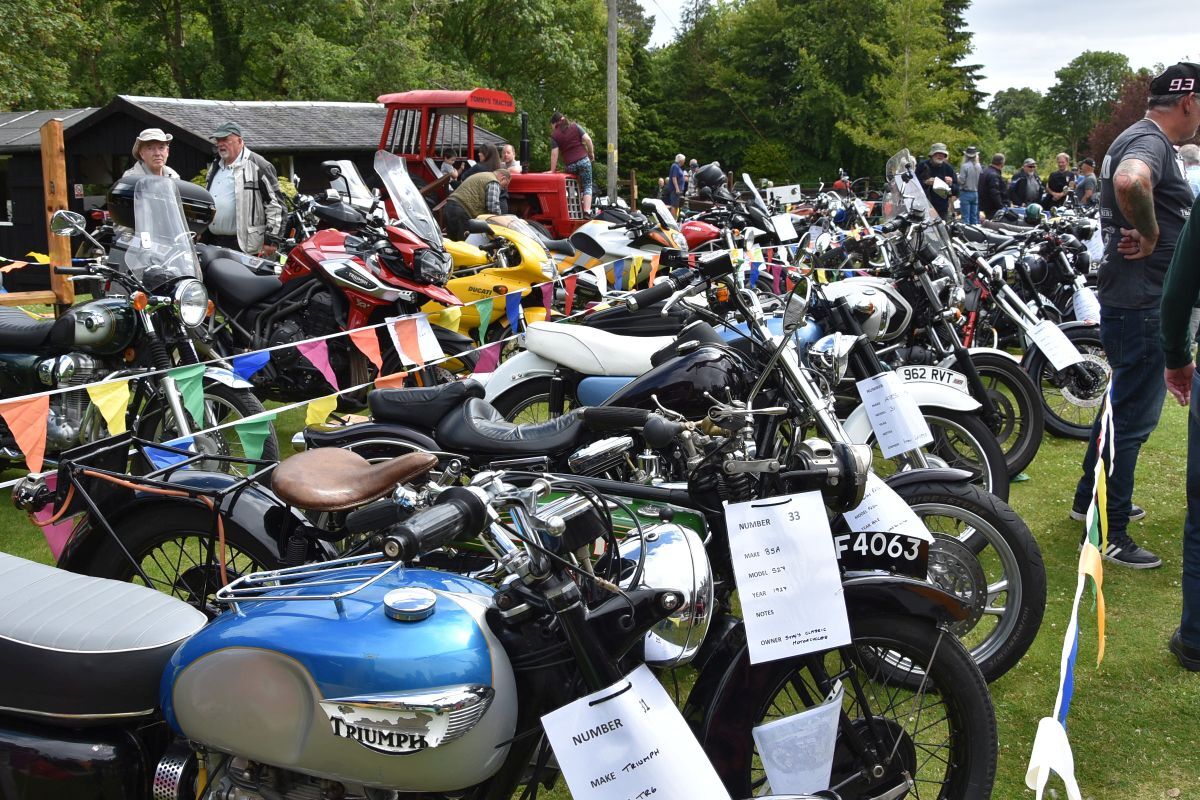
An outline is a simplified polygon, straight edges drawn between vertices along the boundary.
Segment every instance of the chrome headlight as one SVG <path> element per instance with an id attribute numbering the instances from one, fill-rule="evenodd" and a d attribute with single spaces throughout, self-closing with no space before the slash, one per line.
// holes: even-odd
<path id="1" fill-rule="evenodd" d="M 621 544 L 622 587 L 628 590 L 643 588 L 678 591 L 684 595 L 683 603 L 670 616 L 656 624 L 644 637 L 645 661 L 652 666 L 669 668 L 688 663 L 696 654 L 707 633 L 712 617 L 714 587 L 710 563 L 702 541 L 697 533 L 680 525 L 666 523 L 646 527 L 642 537 L 631 537 Z M 636 587 L 631 584 L 644 548 L 645 552 L 640 581 Z"/>
<path id="2" fill-rule="evenodd" d="M 840 382 L 848 370 L 849 356 L 859 337 L 840 333 L 834 333 L 824 336 L 809 348 L 808 353 L 809 363 L 814 367 L 831 378 L 833 383 Z"/>
<path id="3" fill-rule="evenodd" d="M 452 265 L 452 260 L 449 254 L 443 251 L 430 248 L 422 248 L 415 253 L 414 260 L 414 273 L 418 280 L 435 285 L 444 285 L 448 279 Z"/>
<path id="4" fill-rule="evenodd" d="M 194 279 L 187 279 L 179 283 L 175 290 L 173 304 L 176 313 L 185 326 L 194 327 L 202 324 L 207 314 L 209 300 L 206 288 L 201 281 Z"/>

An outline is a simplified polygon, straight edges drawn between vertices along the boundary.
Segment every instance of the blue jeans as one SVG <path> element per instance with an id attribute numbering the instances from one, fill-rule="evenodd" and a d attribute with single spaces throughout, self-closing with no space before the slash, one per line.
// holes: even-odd
<path id="1" fill-rule="evenodd" d="M 1111 473 L 1107 478 L 1107 507 L 1110 536 L 1126 534 L 1134 485 L 1134 475 L 1140 447 L 1157 426 L 1166 392 L 1163 376 L 1164 361 L 1159 343 L 1160 313 L 1158 307 L 1143 309 L 1121 309 L 1102 306 L 1100 336 L 1112 373 L 1112 404 L 1115 444 L 1115 455 Z M 1093 490 L 1093 471 L 1096 461 L 1096 439 L 1099 434 L 1099 417 L 1093 427 L 1083 464 L 1083 475 L 1078 484 L 1074 500 L 1074 509 L 1087 509 Z"/>
<path id="2" fill-rule="evenodd" d="M 979 223 L 979 195 L 977 191 L 970 191 L 964 190 L 960 192 L 959 201 L 959 206 L 961 215 L 965 223 L 974 225 Z"/>
<path id="3" fill-rule="evenodd" d="M 1188 423 L 1187 476 L 1186 482 L 1187 506 L 1183 534 L 1182 591 L 1183 596 L 1181 626 L 1181 637 L 1184 643 L 1192 647 L 1200 648 L 1200 371 L 1194 373 Z"/>

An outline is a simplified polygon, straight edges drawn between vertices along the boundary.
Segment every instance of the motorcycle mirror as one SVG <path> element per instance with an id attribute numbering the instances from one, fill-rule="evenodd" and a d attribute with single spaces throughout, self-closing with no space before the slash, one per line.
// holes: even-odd
<path id="1" fill-rule="evenodd" d="M 336 179 L 342 175 L 341 167 L 337 161 L 331 161 L 325 161 L 321 163 L 321 169 L 327 177 L 331 181 Z"/>
<path id="2" fill-rule="evenodd" d="M 938 196 L 942 198 L 945 198 L 949 196 L 951 192 L 950 186 L 940 178 L 935 178 L 931 187 L 933 192 Z"/>
<path id="3" fill-rule="evenodd" d="M 489 234 L 491 230 L 489 225 L 486 221 L 478 219 L 470 219 L 467 223 L 467 232 L 473 234 Z"/>
<path id="4" fill-rule="evenodd" d="M 786 332 L 792 331 L 803 325 L 807 307 L 806 297 L 805 299 L 794 293 L 789 294 L 783 317 L 783 327 Z"/>
<path id="5" fill-rule="evenodd" d="M 79 213 L 67 210 L 58 210 L 53 214 L 50 224 L 51 229 L 54 234 L 60 236 L 70 236 L 77 232 L 85 232 L 85 218 Z"/>

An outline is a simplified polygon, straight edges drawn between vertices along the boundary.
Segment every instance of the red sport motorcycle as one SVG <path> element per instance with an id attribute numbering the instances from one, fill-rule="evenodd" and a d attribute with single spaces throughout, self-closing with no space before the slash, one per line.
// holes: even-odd
<path id="1" fill-rule="evenodd" d="M 201 338 L 212 355 L 230 358 L 246 352 L 293 343 L 380 323 L 391 317 L 416 313 L 430 300 L 448 306 L 460 306 L 462 301 L 444 287 L 452 265 L 436 221 L 408 174 L 402 158 L 382 150 L 376 154 L 375 167 L 387 191 L 393 221 L 383 224 L 367 218 L 358 232 L 323 229 L 295 245 L 282 265 L 229 249 L 207 245 L 198 246 L 205 282 L 217 310 Z M 294 347 L 271 351 L 271 359 L 250 378 L 259 397 L 287 402 L 310 399 L 333 391 L 323 374 Z M 358 386 L 374 378 L 375 367 L 346 336 L 327 339 L 329 362 L 340 387 Z M 434 333 L 446 355 L 463 354 L 474 346 L 469 338 L 435 325 Z M 404 369 L 385 327 L 376 329 L 385 375 Z M 417 383 L 432 383 L 449 378 L 447 370 L 427 367 L 416 376 Z M 473 357 L 464 354 L 453 367 L 473 368 Z"/>

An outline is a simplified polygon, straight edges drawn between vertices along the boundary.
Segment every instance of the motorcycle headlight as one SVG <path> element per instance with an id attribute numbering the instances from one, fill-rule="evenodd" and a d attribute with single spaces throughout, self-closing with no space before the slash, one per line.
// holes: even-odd
<path id="1" fill-rule="evenodd" d="M 208 296 L 206 288 L 201 281 L 194 279 L 188 279 L 181 282 L 175 289 L 173 304 L 176 313 L 185 326 L 194 327 L 202 324 L 207 314 L 208 304 Z"/>
<path id="2" fill-rule="evenodd" d="M 644 642 L 646 662 L 652 666 L 670 668 L 688 663 L 696 654 L 706 635 L 712 616 L 714 586 L 710 563 L 701 538 L 692 529 L 671 523 L 648 526 L 641 537 L 631 537 L 620 545 L 622 587 L 628 590 L 643 588 L 680 591 L 684 596 L 683 603 L 675 612 L 655 625 L 646 635 Z M 638 586 L 631 584 L 644 548 L 644 561 Z"/>
<path id="3" fill-rule="evenodd" d="M 849 357 L 857 341 L 857 337 L 840 333 L 833 333 L 824 336 L 811 346 L 808 351 L 809 363 L 815 368 L 830 377 L 833 383 L 839 383 L 848 371 Z"/>
<path id="4" fill-rule="evenodd" d="M 444 285 L 449 276 L 452 264 L 452 260 L 448 253 L 430 248 L 422 248 L 416 252 L 414 259 L 414 272 L 418 280 L 437 285 Z"/>

